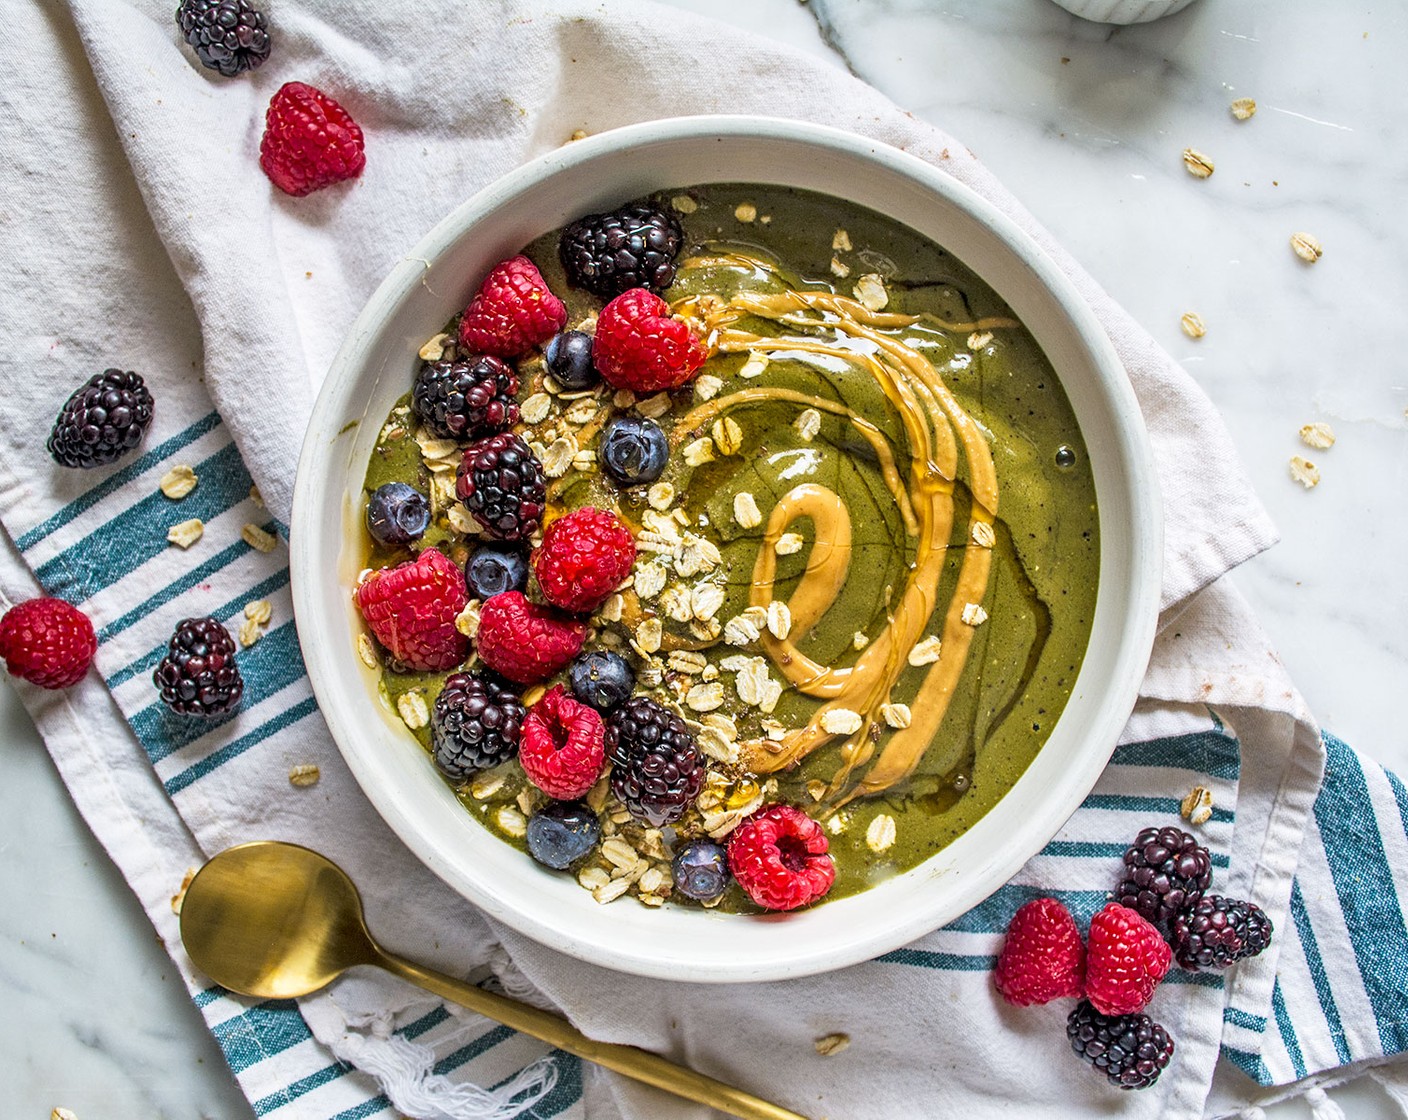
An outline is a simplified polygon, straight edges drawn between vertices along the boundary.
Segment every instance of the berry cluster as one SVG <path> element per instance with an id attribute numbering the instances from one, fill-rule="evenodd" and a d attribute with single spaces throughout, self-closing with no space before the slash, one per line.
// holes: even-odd
<path id="1" fill-rule="evenodd" d="M 1093 917 L 1084 943 L 1072 916 L 1058 899 L 1042 898 L 1026 903 L 1013 916 L 993 977 L 997 990 L 1011 1004 L 1026 1006 L 1065 997 L 1080 1000 L 1068 1017 L 1067 1036 L 1075 1053 L 1105 1074 L 1111 1084 L 1123 1089 L 1143 1089 L 1154 1084 L 1174 1053 L 1174 1041 L 1165 1029 L 1143 1012 L 1174 960 L 1187 969 L 1223 967 L 1264 950 L 1271 941 L 1271 920 L 1254 904 L 1207 894 L 1212 879 L 1210 852 L 1191 835 L 1173 826 L 1143 829 L 1124 855 L 1125 874 L 1106 906 Z"/>

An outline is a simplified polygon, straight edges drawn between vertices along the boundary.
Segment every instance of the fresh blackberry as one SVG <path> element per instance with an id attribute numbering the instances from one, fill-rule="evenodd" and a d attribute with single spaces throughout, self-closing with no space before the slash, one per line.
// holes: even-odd
<path id="1" fill-rule="evenodd" d="M 183 0 L 176 12 L 176 21 L 186 42 L 191 46 L 202 64 L 229 78 L 256 68 L 269 58 L 271 44 L 266 15 L 247 0 Z"/>
<path id="2" fill-rule="evenodd" d="M 1151 828 L 1142 830 L 1124 856 L 1126 876 L 1114 893 L 1114 900 L 1137 912 L 1154 924 L 1166 921 L 1185 908 L 1196 903 L 1211 884 L 1211 864 L 1209 852 L 1192 836 L 1175 827 Z"/>
<path id="3" fill-rule="evenodd" d="M 153 680 L 160 693 L 162 701 L 175 712 L 185 715 L 212 716 L 228 711 L 239 702 L 243 692 L 243 680 L 235 658 L 235 643 L 219 620 L 212 617 L 185 619 L 179 623 L 170 641 L 168 651 L 153 673 Z"/>
<path id="4" fill-rule="evenodd" d="M 503 432 L 517 423 L 520 415 L 517 399 L 519 380 L 514 370 L 499 358 L 483 354 L 467 361 L 445 361 L 424 365 L 416 376 L 412 394 L 413 410 L 422 421 L 438 438 L 471 439 Z"/>
<path id="5" fill-rule="evenodd" d="M 1154 1084 L 1174 1053 L 1174 1042 L 1165 1029 L 1143 1014 L 1107 1016 L 1099 1012 L 1086 1000 L 1081 1000 L 1068 1017 L 1067 1035 L 1076 1054 L 1104 1073 L 1111 1083 L 1123 1089 L 1144 1089 Z"/>
<path id="6" fill-rule="evenodd" d="M 1183 967 L 1195 971 L 1202 968 L 1224 968 L 1237 961 L 1258 954 L 1270 944 L 1273 924 L 1263 911 L 1253 903 L 1209 894 L 1177 915 L 1172 924 L 1171 943 L 1176 958 Z"/>
<path id="7" fill-rule="evenodd" d="M 546 483 L 542 465 L 520 436 L 503 433 L 478 440 L 466 450 L 457 473 L 456 492 L 468 510 L 492 537 L 502 540 L 526 540 L 538 530 L 544 512 Z"/>
<path id="8" fill-rule="evenodd" d="M 456 781 L 464 780 L 477 771 L 492 768 L 514 757 L 518 749 L 525 710 L 518 694 L 505 682 L 488 673 L 470 672 L 450 675 L 434 704 L 431 717 L 431 736 L 435 762 L 441 771 Z"/>
<path id="9" fill-rule="evenodd" d="M 577 656 L 569 667 L 569 683 L 576 698 L 604 715 L 628 698 L 634 689 L 635 675 L 626 659 L 616 652 L 597 650 Z"/>
<path id="10" fill-rule="evenodd" d="M 610 213 L 588 215 L 567 225 L 560 239 L 559 254 L 569 282 L 607 300 L 631 288 L 645 288 L 658 293 L 670 287 L 675 279 L 675 261 L 683 242 L 683 231 L 677 218 L 671 209 L 646 200 L 630 203 Z"/>
<path id="11" fill-rule="evenodd" d="M 612 763 L 611 790 L 637 820 L 657 828 L 677 820 L 700 792 L 705 770 L 703 759 L 683 720 L 647 697 L 639 696 L 626 700 L 607 718 L 604 742 L 608 759 Z"/>
<path id="12" fill-rule="evenodd" d="M 90 468 L 112 463 L 140 444 L 152 420 L 154 401 L 140 374 L 111 368 L 92 377 L 69 397 L 60 412 L 47 442 L 47 449 L 56 462 L 65 467 Z"/>

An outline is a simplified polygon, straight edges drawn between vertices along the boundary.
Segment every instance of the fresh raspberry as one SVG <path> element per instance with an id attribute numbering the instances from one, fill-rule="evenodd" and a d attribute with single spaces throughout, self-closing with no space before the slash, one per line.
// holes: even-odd
<path id="1" fill-rule="evenodd" d="M 1172 960 L 1171 950 L 1156 928 L 1136 912 L 1112 901 L 1093 917 L 1089 932 L 1086 965 L 1086 997 L 1104 1015 L 1119 1016 L 1139 1012 L 1147 1005 L 1155 988 L 1168 971 Z"/>
<path id="2" fill-rule="evenodd" d="M 478 654 L 486 665 L 508 679 L 524 685 L 539 683 L 554 675 L 576 656 L 585 641 L 587 624 L 551 609 L 529 602 L 521 592 L 511 591 L 495 595 L 483 604 L 477 639 Z"/>
<path id="3" fill-rule="evenodd" d="M 513 359 L 549 340 L 566 325 L 567 313 L 564 303 L 552 293 L 535 265 L 527 257 L 520 255 L 502 262 L 491 271 L 466 309 L 460 323 L 458 338 L 461 345 L 476 353 Z"/>
<path id="4" fill-rule="evenodd" d="M 14 606 L 0 618 L 0 658 L 4 659 L 11 674 L 47 689 L 60 689 L 73 685 L 86 674 L 97 647 L 94 629 L 89 619 L 79 610 L 61 599 L 44 597 L 27 601 Z"/>
<path id="5" fill-rule="evenodd" d="M 707 350 L 684 321 L 670 316 L 668 303 L 643 287 L 627 291 L 611 300 L 599 314 L 593 346 L 593 360 L 604 379 L 616 388 L 651 393 L 680 386 L 690 379 L 707 357 Z"/>
<path id="6" fill-rule="evenodd" d="M 1008 1002 L 1020 1006 L 1046 1003 L 1056 998 L 1069 997 L 1078 998 L 1082 995 L 1085 965 L 1085 948 L 1073 918 L 1061 902 L 1052 898 L 1041 898 L 1029 902 L 1018 909 L 1012 920 L 996 967 L 994 979 L 998 990 Z"/>
<path id="7" fill-rule="evenodd" d="M 734 830 L 728 841 L 728 862 L 734 877 L 753 901 L 764 909 L 785 911 L 804 906 L 825 895 L 834 883 L 835 865 L 828 853 L 827 837 L 819 824 L 796 807 L 775 803 L 756 812 Z"/>
<path id="8" fill-rule="evenodd" d="M 260 144 L 260 165 L 272 182 L 287 194 L 301 196 L 360 175 L 365 164 L 363 131 L 336 101 L 315 88 L 299 82 L 288 82 L 275 93 L 268 106 L 265 132 Z"/>
<path id="9" fill-rule="evenodd" d="M 603 720 L 597 712 L 570 696 L 562 685 L 557 685 L 530 708 L 523 724 L 519 758 L 527 777 L 540 790 L 557 800 L 571 800 L 584 796 L 595 784 L 605 764 Z"/>
<path id="10" fill-rule="evenodd" d="M 438 550 L 428 547 L 414 560 L 372 573 L 357 589 L 354 598 L 371 631 L 402 668 L 418 671 L 442 671 L 459 665 L 468 655 L 468 639 L 456 629 L 455 620 L 469 602 L 463 572 Z"/>
<path id="11" fill-rule="evenodd" d="M 636 548 L 630 531 L 615 513 L 592 507 L 582 507 L 553 522 L 545 531 L 542 545 L 533 558 L 534 570 L 544 597 L 562 609 L 579 613 L 589 613 L 601 605 L 630 572 L 636 556 Z"/>

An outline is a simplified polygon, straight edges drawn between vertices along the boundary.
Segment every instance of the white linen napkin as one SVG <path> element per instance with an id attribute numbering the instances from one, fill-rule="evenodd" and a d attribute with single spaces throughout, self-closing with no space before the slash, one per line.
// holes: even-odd
<path id="1" fill-rule="evenodd" d="M 386 270 L 443 214 L 494 177 L 573 134 L 672 114 L 751 111 L 836 124 L 903 148 L 944 168 L 1015 218 L 1070 275 L 1113 337 L 1153 435 L 1167 515 L 1162 633 L 1126 743 L 1162 743 L 1110 768 L 1096 795 L 1138 798 L 1131 782 L 1157 791 L 1162 813 L 1197 775 L 1221 782 L 1229 817 L 1208 835 L 1235 891 L 1253 897 L 1285 930 L 1300 835 L 1316 797 L 1324 755 L 1314 727 L 1242 602 L 1217 579 L 1275 539 L 1210 401 L 960 144 L 841 72 L 786 49 L 642 3 L 424 3 L 359 7 L 322 0 L 275 8 L 273 58 L 256 73 L 228 81 L 200 68 L 178 37 L 165 1 L 72 0 L 57 8 L 12 13 L 27 64 L 10 59 L 0 134 L 13 165 L 12 221 L 0 230 L 19 277 L 0 297 L 7 408 L 0 416 L 0 516 L 8 535 L 0 570 L 11 599 L 43 587 L 81 602 L 101 631 L 100 675 L 63 697 L 24 692 L 76 800 L 147 906 L 260 1115 L 512 1115 L 536 1097 L 535 1113 L 634 1117 L 703 1114 L 568 1062 L 534 1066 L 543 1048 L 442 1008 L 386 977 L 355 976 L 295 1008 L 237 1001 L 188 973 L 168 901 L 185 868 L 235 841 L 268 837 L 297 840 L 335 856 L 359 882 L 383 941 L 447 971 L 491 975 L 515 993 L 554 1003 L 595 1036 L 639 1043 L 818 1116 L 910 1116 L 917 1100 L 980 1116 L 1015 1103 L 1031 1116 L 1084 1115 L 1113 1108 L 1111 1091 L 1064 1052 L 1059 1007 L 1019 1015 L 993 1000 L 986 971 L 1001 925 L 994 911 L 922 940 L 912 960 L 976 962 L 949 969 L 889 960 L 799 982 L 707 990 L 629 978 L 571 961 L 490 923 L 431 876 L 384 827 L 350 778 L 316 713 L 296 651 L 283 557 L 240 548 L 243 523 L 286 528 L 297 452 L 313 397 L 345 329 Z M 250 599 L 269 599 L 275 614 L 267 636 L 242 656 L 251 690 L 237 718 L 196 735 L 164 721 L 150 691 L 149 671 L 176 618 L 205 612 L 236 620 Z M 256 165 L 265 104 L 286 80 L 307 81 L 336 97 L 367 131 L 368 167 L 360 180 L 296 200 L 275 192 Z M 1224 1005 L 1268 1013 L 1280 943 L 1221 982 L 1165 985 L 1158 1014 L 1179 1040 L 1179 1056 L 1154 1091 L 1113 1099 L 1130 1115 L 1200 1116 L 1223 1035 Z M 141 370 L 158 396 L 157 420 L 140 457 L 108 472 L 63 472 L 42 456 L 42 437 L 69 388 L 106 364 Z M 1049 853 L 1034 860 L 999 903 L 1041 890 L 1104 891 L 1108 866 Z M 1134 819 L 1087 803 L 1055 843 L 1124 846 Z M 202 485 L 176 509 L 154 492 L 156 478 L 180 461 L 196 463 Z M 206 519 L 206 538 L 188 554 L 163 545 L 166 525 L 194 514 Z M 287 767 L 313 761 L 323 776 L 311 793 L 290 788 Z M 847 1053 L 822 1060 L 810 1041 L 834 1030 L 852 1036 Z M 268 512 L 246 497 L 252 476 Z"/>

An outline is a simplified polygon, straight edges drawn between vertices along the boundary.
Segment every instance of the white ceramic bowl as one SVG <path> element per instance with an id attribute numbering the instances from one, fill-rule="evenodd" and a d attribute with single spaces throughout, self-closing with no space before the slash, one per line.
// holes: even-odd
<path id="1" fill-rule="evenodd" d="M 292 523 L 293 594 L 302 649 L 321 710 L 354 775 L 391 827 L 429 868 L 488 913 L 559 951 L 638 975 L 706 982 L 750 981 L 798 976 L 833 969 L 894 949 L 958 916 L 993 892 L 1050 839 L 1093 786 L 1133 705 L 1154 637 L 1159 588 L 1161 517 L 1150 447 L 1132 390 L 1107 338 L 1066 277 L 1007 217 L 945 173 L 903 152 L 852 134 L 799 122 L 741 117 L 700 117 L 653 122 L 593 136 L 539 157 L 486 188 L 443 220 L 392 271 L 354 323 L 317 401 L 299 465 Z M 950 249 L 1004 297 L 1043 347 L 1069 396 L 1087 444 L 1099 501 L 1101 549 L 1099 593 L 1090 645 L 1071 698 L 1044 748 L 1012 790 L 968 832 L 920 866 L 858 895 L 789 915 L 742 917 L 682 907 L 654 910 L 626 901 L 602 907 L 569 876 L 545 871 L 472 820 L 376 692 L 376 677 L 354 653 L 360 622 L 349 595 L 359 571 L 363 471 L 383 418 L 411 383 L 417 348 L 463 306 L 491 266 L 569 219 L 660 189 L 710 182 L 779 183 L 838 196 L 887 214 Z"/>

